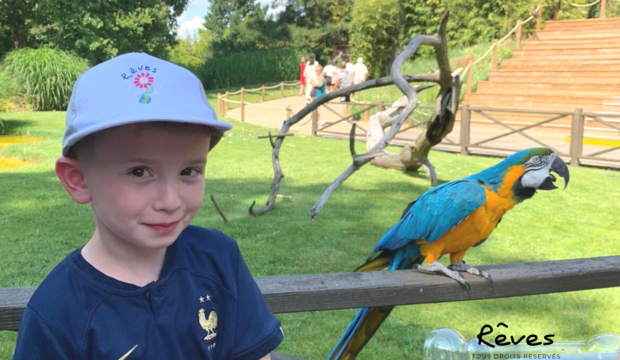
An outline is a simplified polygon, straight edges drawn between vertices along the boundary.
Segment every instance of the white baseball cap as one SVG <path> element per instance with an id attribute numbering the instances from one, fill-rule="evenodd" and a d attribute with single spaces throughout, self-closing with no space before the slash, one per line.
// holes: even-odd
<path id="1" fill-rule="evenodd" d="M 218 120 L 215 112 L 209 104 L 201 81 L 190 71 L 182 67 L 144 53 L 127 53 L 102 63 L 84 72 L 75 83 L 66 114 L 66 127 L 63 139 L 62 154 L 67 157 L 69 148 L 87 135 L 112 127 L 141 122 L 166 121 L 198 124 L 210 127 L 212 131 L 211 149 L 218 143 L 224 132 L 231 129 L 232 125 Z"/>

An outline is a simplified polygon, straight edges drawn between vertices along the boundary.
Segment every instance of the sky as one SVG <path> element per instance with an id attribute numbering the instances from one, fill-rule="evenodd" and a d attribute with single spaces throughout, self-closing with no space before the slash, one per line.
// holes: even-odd
<path id="1" fill-rule="evenodd" d="M 207 0 L 190 0 L 185 12 L 176 20 L 180 26 L 178 30 L 178 35 L 184 37 L 187 32 L 192 32 L 200 28 L 204 28 L 202 25 L 204 16 L 207 14 L 209 4 Z M 270 5 L 271 0 L 259 0 L 258 2 L 264 5 Z M 269 13 L 274 13 L 273 9 L 269 9 Z"/>

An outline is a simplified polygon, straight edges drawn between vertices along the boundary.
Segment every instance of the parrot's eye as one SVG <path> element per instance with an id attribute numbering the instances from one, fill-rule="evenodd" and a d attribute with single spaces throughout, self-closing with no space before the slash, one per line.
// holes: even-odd
<path id="1" fill-rule="evenodd" d="M 532 160 L 534 164 L 538 164 L 542 161 L 541 160 L 540 156 L 534 156 Z"/>

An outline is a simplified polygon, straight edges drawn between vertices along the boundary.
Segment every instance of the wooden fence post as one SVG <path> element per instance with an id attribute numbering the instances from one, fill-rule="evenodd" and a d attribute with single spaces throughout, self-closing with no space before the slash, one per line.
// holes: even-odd
<path id="1" fill-rule="evenodd" d="M 265 86 L 264 84 L 261 88 L 261 102 L 264 102 L 265 100 Z"/>
<path id="2" fill-rule="evenodd" d="M 218 93 L 217 96 L 217 111 L 220 116 L 222 116 L 222 98 L 220 93 Z"/>
<path id="3" fill-rule="evenodd" d="M 366 109 L 364 113 L 364 120 L 367 121 L 369 120 L 369 116 L 370 108 L 368 106 L 368 101 L 364 101 Z"/>
<path id="4" fill-rule="evenodd" d="M 228 103 L 229 97 L 229 91 L 227 90 L 225 94 L 225 97 L 226 101 L 224 103 L 224 116 L 226 116 L 229 108 L 229 101 Z"/>
<path id="5" fill-rule="evenodd" d="M 280 98 L 284 98 L 284 82 L 281 82 L 280 85 Z"/>
<path id="6" fill-rule="evenodd" d="M 522 21 L 520 20 L 517 21 L 516 40 L 516 50 L 521 50 L 521 45 L 522 27 Z"/>
<path id="7" fill-rule="evenodd" d="M 579 160 L 582 155 L 583 147 L 583 141 L 584 127 L 585 117 L 583 114 L 582 109 L 575 109 L 572 119 L 570 147 L 571 166 L 579 167 Z"/>
<path id="8" fill-rule="evenodd" d="M 384 111 L 384 102 L 382 101 L 378 101 L 377 108 L 377 112 L 380 112 Z"/>
<path id="9" fill-rule="evenodd" d="M 541 31 L 542 13 L 542 4 L 540 3 L 538 3 L 537 17 L 536 22 L 536 31 Z"/>
<path id="10" fill-rule="evenodd" d="M 312 136 L 317 136 L 318 124 L 318 110 L 316 109 L 314 109 L 311 114 L 312 131 L 311 129 Z"/>
<path id="11" fill-rule="evenodd" d="M 244 123 L 245 121 L 245 112 L 244 99 L 244 95 L 245 91 L 244 88 L 241 88 L 240 97 L 240 106 L 241 118 L 241 122 Z"/>
<path id="12" fill-rule="evenodd" d="M 469 64 L 469 69 L 467 81 L 466 93 L 471 93 L 473 77 L 474 66 L 473 63 L 473 59 L 470 59 Z"/>
<path id="13" fill-rule="evenodd" d="M 291 118 L 292 114 L 292 108 L 289 106 L 287 106 L 286 109 L 286 118 L 287 120 Z"/>
<path id="14" fill-rule="evenodd" d="M 461 110 L 460 137 L 460 154 L 466 156 L 469 154 L 467 149 L 470 142 L 470 122 L 471 112 L 468 104 L 462 104 Z"/>
<path id="15" fill-rule="evenodd" d="M 494 39 L 494 46 L 491 63 L 491 69 L 492 71 L 496 70 L 497 61 L 497 57 L 499 44 L 497 39 Z"/>
<path id="16" fill-rule="evenodd" d="M 602 19 L 606 18 L 606 0 L 601 0 L 600 13 L 600 18 Z"/>

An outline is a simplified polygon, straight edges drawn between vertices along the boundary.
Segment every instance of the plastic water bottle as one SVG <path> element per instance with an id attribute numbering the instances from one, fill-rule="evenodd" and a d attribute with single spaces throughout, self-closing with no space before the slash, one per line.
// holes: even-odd
<path id="1" fill-rule="evenodd" d="M 494 348 L 479 342 L 477 338 L 467 341 L 457 332 L 451 329 L 445 328 L 432 331 L 426 338 L 423 350 L 423 360 L 511 360 L 515 359 L 530 360 L 620 360 L 620 335 L 600 335 L 583 342 L 554 343 L 550 345 L 540 346 L 530 346 L 524 342 L 514 345 L 498 346 L 487 339 L 486 341 L 494 345 Z"/>

